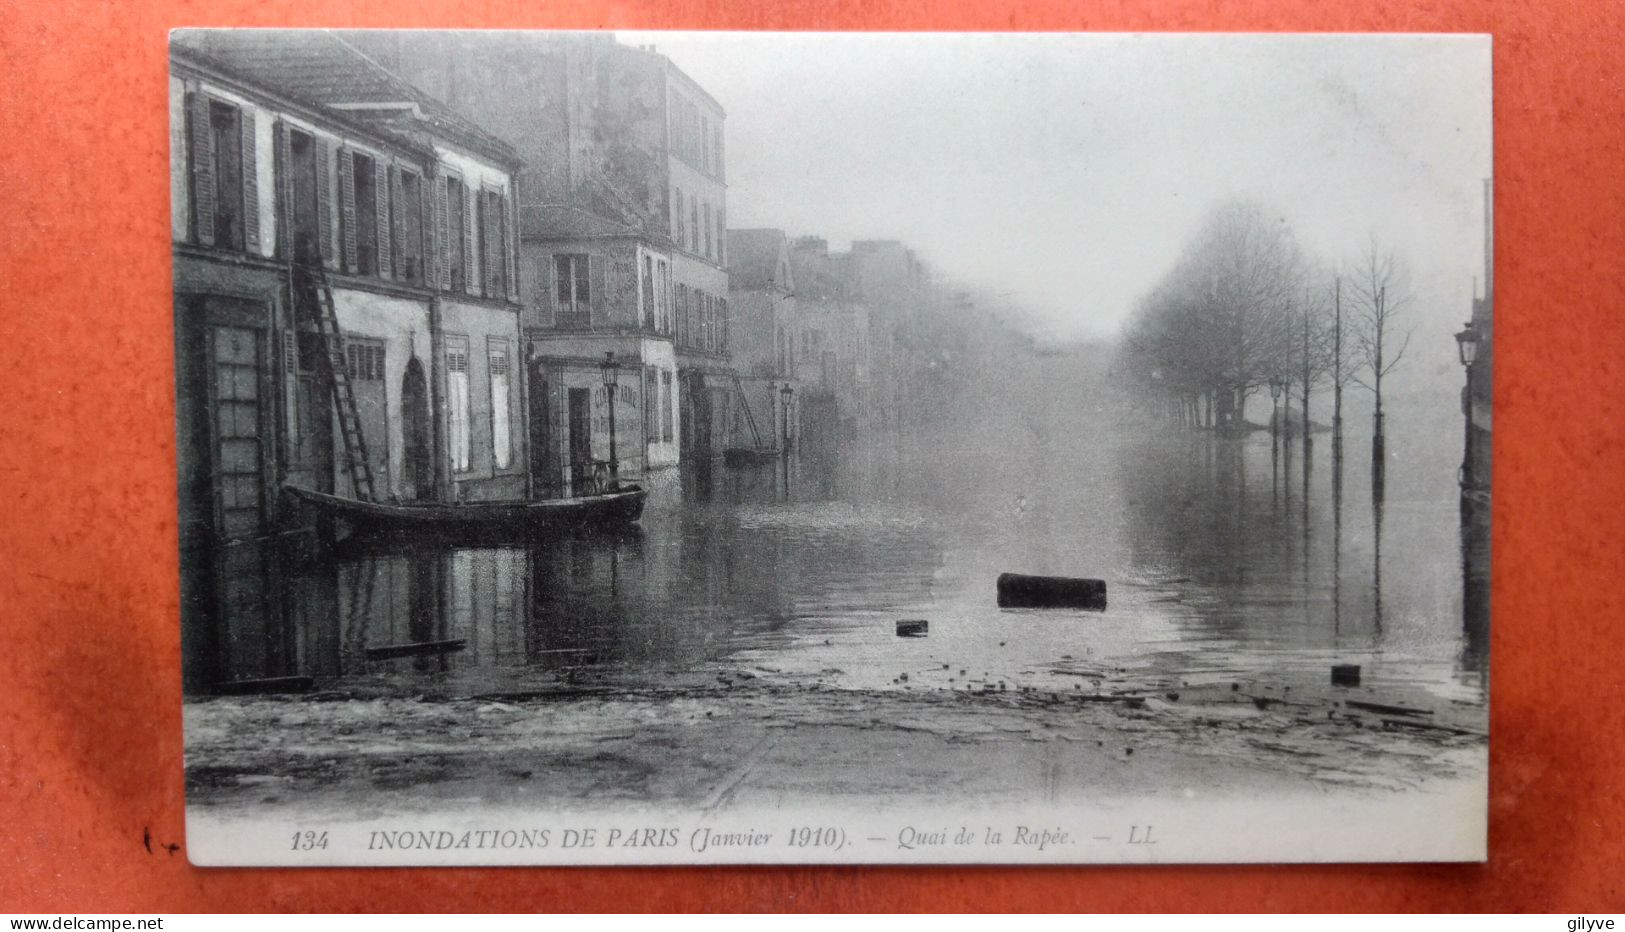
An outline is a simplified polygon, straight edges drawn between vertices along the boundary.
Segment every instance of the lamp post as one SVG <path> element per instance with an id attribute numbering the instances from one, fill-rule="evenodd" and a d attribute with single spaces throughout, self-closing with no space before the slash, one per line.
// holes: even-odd
<path id="1" fill-rule="evenodd" d="M 1476 488 L 1473 465 L 1474 458 L 1473 425 L 1472 416 L 1474 363 L 1477 357 L 1480 337 L 1472 322 L 1468 322 L 1462 331 L 1455 334 L 1460 362 L 1464 366 L 1466 381 L 1463 391 L 1464 439 L 1464 457 L 1460 477 L 1460 483 L 1464 490 Z"/>
<path id="2" fill-rule="evenodd" d="M 609 438 L 610 474 L 612 483 L 618 478 L 618 463 L 616 441 L 616 416 L 618 376 L 618 366 L 614 351 L 606 351 L 604 360 L 600 365 L 602 380 L 606 390 L 609 420 Z"/>
<path id="3" fill-rule="evenodd" d="M 789 410 L 793 394 L 793 388 L 786 382 L 779 390 L 782 403 L 782 437 L 781 448 L 783 456 L 788 457 L 790 439 L 789 428 Z"/>

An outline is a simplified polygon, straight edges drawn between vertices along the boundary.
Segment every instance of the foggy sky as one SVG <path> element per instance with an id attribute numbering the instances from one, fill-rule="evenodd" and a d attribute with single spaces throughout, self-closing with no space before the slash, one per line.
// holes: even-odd
<path id="1" fill-rule="evenodd" d="M 1373 235 L 1394 248 L 1411 264 L 1420 369 L 1443 376 L 1455 356 L 1449 334 L 1467 318 L 1474 279 L 1482 280 L 1482 181 L 1491 169 L 1489 40 L 1482 37 L 1322 37 L 669 33 L 621 32 L 625 44 L 654 44 L 716 97 L 727 112 L 728 223 L 824 235 L 839 249 L 851 238 L 902 238 L 947 275 L 1021 305 L 1027 330 L 1052 339 L 1116 336 L 1137 299 L 1168 269 L 1214 203 L 1232 197 L 1256 198 L 1280 213 L 1307 250 L 1331 268 L 1354 261 Z"/>

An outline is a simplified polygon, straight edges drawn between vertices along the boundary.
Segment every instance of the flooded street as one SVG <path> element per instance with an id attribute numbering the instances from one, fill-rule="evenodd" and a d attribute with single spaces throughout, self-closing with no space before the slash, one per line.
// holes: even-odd
<path id="1" fill-rule="evenodd" d="M 1379 552 L 1367 456 L 1350 440 L 1340 496 L 1333 496 L 1330 435 L 1316 437 L 1305 496 L 1301 447 L 1274 454 L 1267 431 L 1234 441 L 1135 425 L 1058 407 L 982 454 L 962 446 L 952 460 L 934 457 L 935 438 L 913 436 L 833 461 L 809 456 L 744 469 L 668 470 L 649 477 L 651 499 L 640 527 L 616 533 L 591 532 L 523 547 L 472 547 L 444 544 L 340 545 L 332 561 L 302 560 L 288 548 L 239 547 L 224 582 L 226 614 L 212 630 L 189 630 L 192 689 L 206 693 L 214 682 L 311 675 L 323 687 L 364 683 L 381 693 L 408 696 L 433 688 L 475 694 L 517 691 L 534 675 L 610 671 L 624 682 L 720 669 L 864 690 L 978 689 L 987 684 L 1050 686 L 1096 672 L 1156 686 L 1258 679 L 1321 684 L 1335 662 L 1362 665 L 1365 684 L 1480 704 L 1484 695 L 1487 637 L 1484 599 L 1472 597 L 1470 575 L 1437 573 L 1438 555 L 1465 546 L 1459 515 L 1448 496 L 1417 489 L 1438 477 L 1394 472 L 1382 508 Z M 993 580 L 1011 572 L 1104 577 L 1110 596 L 1105 612 L 1000 610 Z M 460 640 L 463 648 L 391 659 L 368 658 L 377 648 Z M 896 620 L 928 620 L 925 638 L 897 637 Z M 995 426 L 952 431 L 960 439 L 990 436 Z"/>
<path id="2" fill-rule="evenodd" d="M 1301 447 L 1273 447 L 1267 430 L 1237 440 L 1139 423 L 1111 408 L 1049 403 L 1012 431 L 999 412 L 1031 395 L 1033 386 L 992 381 L 951 430 L 956 456 L 935 456 L 941 437 L 910 435 L 825 458 L 808 453 L 747 469 L 668 470 L 649 477 L 650 501 L 639 527 L 512 546 L 343 541 L 324 554 L 307 538 L 228 550 L 220 622 L 188 630 L 192 798 L 217 805 L 275 802 L 282 786 L 305 806 L 355 808 L 380 789 L 409 786 L 418 804 L 504 799 L 539 805 L 617 799 L 680 804 L 829 795 L 918 802 L 920 792 L 1012 799 L 1119 793 L 1257 792 L 1261 785 L 1399 790 L 1483 773 L 1488 609 L 1483 528 L 1465 530 L 1450 498 L 1450 437 L 1423 424 L 1397 428 L 1381 511 L 1374 509 L 1367 451 L 1351 440 L 1336 495 L 1329 435 L 1316 436 L 1306 482 Z M 1109 586 L 1105 611 L 998 609 L 994 581 L 1003 571 L 1103 577 Z M 308 699 L 206 696 L 224 684 L 310 676 Z M 1028 373 L 1035 383 L 1091 388 L 1066 370 Z M 1360 665 L 1358 688 L 1332 687 L 1331 666 Z M 898 637 L 897 621 L 925 620 L 925 636 Z M 1455 573 L 1439 573 L 1441 553 L 1457 553 Z"/>

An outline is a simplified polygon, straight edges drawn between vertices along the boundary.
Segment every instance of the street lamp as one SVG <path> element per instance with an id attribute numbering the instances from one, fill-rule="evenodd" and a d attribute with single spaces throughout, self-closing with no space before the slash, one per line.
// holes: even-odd
<path id="1" fill-rule="evenodd" d="M 609 419 L 609 440 L 610 474 L 612 482 L 618 477 L 618 466 L 616 442 L 616 397 L 618 381 L 618 366 L 614 351 L 606 351 L 604 360 L 600 365 L 602 380 L 606 390 Z"/>
<path id="2" fill-rule="evenodd" d="M 789 410 L 793 393 L 792 387 L 787 383 L 779 389 L 783 411 L 782 418 L 783 422 L 782 433 L 782 452 L 784 456 L 788 457 L 790 438 L 788 420 Z"/>
<path id="3" fill-rule="evenodd" d="M 1476 359 L 1479 343 L 1479 336 L 1472 322 L 1468 322 L 1462 331 L 1455 334 L 1455 338 L 1458 344 L 1458 351 L 1461 363 L 1465 367 L 1469 367 L 1469 379 L 1470 377 L 1470 368 Z"/>

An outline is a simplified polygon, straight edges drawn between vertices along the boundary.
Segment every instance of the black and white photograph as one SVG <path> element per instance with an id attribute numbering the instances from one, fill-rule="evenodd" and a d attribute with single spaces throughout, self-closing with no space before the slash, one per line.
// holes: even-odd
<path id="1" fill-rule="evenodd" d="M 168 92 L 187 856 L 197 865 L 858 864 L 1482 861 L 1486 857 L 1493 328 L 1491 40 L 1484 35 L 599 32 L 183 29 L 170 33 Z"/>

